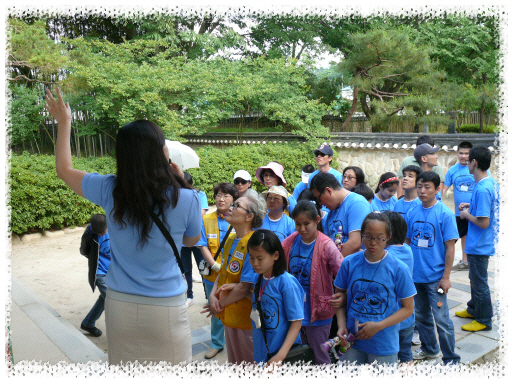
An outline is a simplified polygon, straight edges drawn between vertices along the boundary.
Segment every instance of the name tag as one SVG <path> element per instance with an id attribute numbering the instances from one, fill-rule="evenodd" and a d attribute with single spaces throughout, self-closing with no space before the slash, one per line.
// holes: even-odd
<path id="1" fill-rule="evenodd" d="M 419 247 L 423 247 L 428 248 L 428 240 L 424 239 L 419 239 L 418 241 L 418 245 Z"/>
<path id="2" fill-rule="evenodd" d="M 468 186 L 464 185 L 460 187 L 460 190 L 465 192 L 468 191 Z"/>
<path id="3" fill-rule="evenodd" d="M 236 251 L 234 255 L 234 257 L 239 259 L 242 260 L 244 259 L 244 254 L 238 251 Z"/>
<path id="4" fill-rule="evenodd" d="M 209 239 L 212 238 L 216 239 L 217 238 L 217 234 L 207 234 L 207 238 Z"/>

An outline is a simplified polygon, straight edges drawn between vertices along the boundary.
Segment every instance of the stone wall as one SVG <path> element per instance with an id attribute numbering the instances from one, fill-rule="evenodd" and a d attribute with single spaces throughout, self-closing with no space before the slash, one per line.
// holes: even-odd
<path id="1" fill-rule="evenodd" d="M 339 165 L 337 168 L 341 173 L 346 166 L 358 166 L 364 171 L 368 184 L 373 191 L 376 188 L 380 175 L 386 172 L 392 172 L 397 173 L 404 158 L 408 156 L 413 156 L 413 150 L 395 149 L 376 149 L 338 148 L 334 147 L 333 149 L 337 154 Z M 455 151 L 451 150 L 441 150 L 437 152 L 438 154 L 438 164 L 442 166 L 445 174 L 450 167 L 457 163 L 457 155 Z M 493 152 L 493 157 L 490 170 L 492 176 L 499 182 L 498 171 L 498 166 L 501 154 Z M 447 193 L 452 193 L 450 189 Z"/>

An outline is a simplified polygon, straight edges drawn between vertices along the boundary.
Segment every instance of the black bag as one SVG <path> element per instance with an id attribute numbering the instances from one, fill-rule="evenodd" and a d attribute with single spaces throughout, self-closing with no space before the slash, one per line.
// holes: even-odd
<path id="1" fill-rule="evenodd" d="M 313 349 L 307 344 L 294 344 L 290 349 L 286 357 L 283 361 L 283 365 L 285 363 L 296 364 L 300 363 L 305 364 L 310 363 L 315 364 L 315 359 Z M 267 351 L 268 361 L 278 352 L 271 354 L 270 355 L 267 342 L 265 325 L 260 301 L 258 299 L 261 286 L 262 279 L 262 275 L 260 275 L 256 284 L 255 289 L 255 294 L 258 312 L 259 312 L 262 333 Z"/>

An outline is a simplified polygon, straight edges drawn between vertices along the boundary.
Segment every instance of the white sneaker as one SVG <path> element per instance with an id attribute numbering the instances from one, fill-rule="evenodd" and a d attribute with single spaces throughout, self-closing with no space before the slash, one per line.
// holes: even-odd
<path id="1" fill-rule="evenodd" d="M 413 360 L 436 359 L 434 358 L 436 358 L 440 356 L 440 352 L 434 355 L 428 354 L 421 348 L 418 348 L 412 352 L 413 354 Z"/>
<path id="2" fill-rule="evenodd" d="M 420 336 L 419 338 L 419 334 L 416 330 L 413 334 L 412 340 L 412 344 L 415 345 L 421 345 Z"/>
<path id="3" fill-rule="evenodd" d="M 193 283 L 202 283 L 203 279 L 202 281 L 202 278 L 197 276 L 198 275 L 192 274 L 192 279 Z"/>
<path id="4" fill-rule="evenodd" d="M 189 307 L 194 304 L 193 298 L 187 298 L 186 302 L 187 306 L 188 307 Z"/>

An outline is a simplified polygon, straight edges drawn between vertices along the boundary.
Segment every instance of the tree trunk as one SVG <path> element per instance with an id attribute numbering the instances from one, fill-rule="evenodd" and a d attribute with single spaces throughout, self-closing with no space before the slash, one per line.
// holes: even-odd
<path id="1" fill-rule="evenodd" d="M 344 131 L 345 131 L 350 121 L 352 116 L 356 109 L 358 96 L 360 89 L 358 88 L 359 89 L 354 89 L 353 99 L 352 106 L 341 128 L 342 133 Z"/>
<path id="2" fill-rule="evenodd" d="M 480 112 L 479 120 L 480 128 L 479 132 L 482 134 L 483 133 L 484 125 L 484 116 L 485 102 L 485 98 L 484 98 L 481 105 Z"/>

